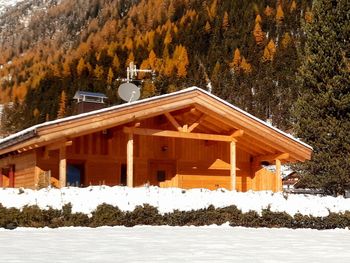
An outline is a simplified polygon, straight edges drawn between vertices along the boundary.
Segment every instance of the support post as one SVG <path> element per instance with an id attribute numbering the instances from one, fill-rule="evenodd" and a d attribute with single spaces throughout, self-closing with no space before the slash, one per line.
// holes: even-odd
<path id="1" fill-rule="evenodd" d="M 133 187 L 133 133 L 129 133 L 128 135 L 127 150 L 127 186 L 129 187 Z"/>
<path id="2" fill-rule="evenodd" d="M 230 144 L 230 172 L 231 186 L 231 190 L 236 190 L 236 141 L 231 141 Z"/>
<path id="3" fill-rule="evenodd" d="M 15 187 L 15 167 L 14 165 L 10 165 L 9 174 L 9 187 L 15 188 L 13 187 Z"/>
<path id="4" fill-rule="evenodd" d="M 281 160 L 277 159 L 276 160 L 275 162 L 276 166 L 276 192 L 282 191 L 282 187 L 281 170 Z"/>
<path id="5" fill-rule="evenodd" d="M 67 167 L 66 152 L 66 148 L 67 147 L 63 146 L 59 149 L 59 178 L 60 186 L 61 188 L 66 186 L 66 173 Z"/>
<path id="6" fill-rule="evenodd" d="M 3 170 L 0 166 L 0 187 L 3 187 L 3 175 L 4 177 L 3 173 Z"/>

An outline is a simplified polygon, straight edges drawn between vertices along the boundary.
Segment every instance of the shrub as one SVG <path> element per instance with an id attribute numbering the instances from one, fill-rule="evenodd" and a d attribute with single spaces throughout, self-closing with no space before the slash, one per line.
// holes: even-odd
<path id="1" fill-rule="evenodd" d="M 103 226 L 110 226 L 123 225 L 124 223 L 124 218 L 125 216 L 123 212 L 117 207 L 107 204 L 100 204 L 92 214 L 92 216 L 90 226 L 94 227 Z"/>
<path id="2" fill-rule="evenodd" d="M 285 212 L 272 212 L 269 208 L 262 210 L 262 217 L 261 222 L 263 227 L 275 227 L 279 228 L 280 227 L 286 227 L 291 228 L 293 220 L 293 217 L 288 214 Z"/>
<path id="3" fill-rule="evenodd" d="M 29 227 L 43 227 L 45 226 L 45 222 L 43 217 L 42 210 L 36 205 L 32 205 L 34 206 L 24 206 L 22 210 L 15 219 L 14 217 L 13 220 L 16 220 L 20 226 Z"/>
<path id="4" fill-rule="evenodd" d="M 132 212 L 123 212 L 117 207 L 106 204 L 99 205 L 93 213 L 91 218 L 82 213 L 72 213 L 72 205 L 68 204 L 64 205 L 61 210 L 53 209 L 42 210 L 37 206 L 26 206 L 21 210 L 14 208 L 5 208 L 0 203 L 0 227 L 9 229 L 13 229 L 18 226 L 25 227 L 42 227 L 47 226 L 53 228 L 65 226 L 90 226 L 90 227 L 123 225 L 129 227 L 137 225 L 162 225 L 181 226 L 188 225 L 201 226 L 215 224 L 219 225 L 228 222 L 233 226 L 258 227 L 277 227 L 300 228 L 327 229 L 350 227 L 350 211 L 343 213 L 331 213 L 326 217 L 316 217 L 304 215 L 299 213 L 292 216 L 284 212 L 273 212 L 268 208 L 263 210 L 261 217 L 256 211 L 250 211 L 246 213 L 242 213 L 236 206 L 231 206 L 217 209 L 213 206 L 203 209 L 187 211 L 182 211 L 176 210 L 170 213 L 164 215 L 160 215 L 157 208 L 146 204 L 142 206 L 137 206 Z"/>
<path id="5" fill-rule="evenodd" d="M 125 216 L 125 226 L 132 227 L 130 226 L 141 225 L 164 225 L 164 221 L 163 217 L 159 214 L 158 209 L 154 207 L 147 204 L 142 205 L 144 206 L 136 206 L 136 208 L 131 212 L 127 212 Z"/>

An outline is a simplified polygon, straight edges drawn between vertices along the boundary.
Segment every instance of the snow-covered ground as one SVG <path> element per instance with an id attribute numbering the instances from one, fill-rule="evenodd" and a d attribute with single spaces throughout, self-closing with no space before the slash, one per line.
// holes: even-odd
<path id="1" fill-rule="evenodd" d="M 6 8 L 13 6 L 15 6 L 18 2 L 22 2 L 26 0 L 0 0 L 0 15 L 4 12 Z"/>
<path id="2" fill-rule="evenodd" d="M 139 226 L 134 228 L 118 227 L 104 227 L 94 229 L 90 228 L 28 229 L 20 228 L 13 231 L 0 229 L 0 252 L 1 262 L 33 262 L 38 263 L 45 262 L 270 262 L 323 262 L 327 263 L 350 262 L 350 230 L 327 230 L 323 231 L 304 229 L 293 230 L 289 229 L 267 229 L 263 228 L 253 229 L 237 227 L 233 228 L 228 226 L 188 227 L 170 227 L 166 226 L 156 227 Z"/>
<path id="3" fill-rule="evenodd" d="M 88 214 L 95 210 L 99 204 L 105 203 L 117 206 L 124 211 L 132 211 L 138 205 L 148 204 L 158 208 L 161 213 L 171 212 L 176 209 L 184 211 L 195 210 L 208 207 L 210 205 L 217 207 L 226 207 L 231 205 L 235 205 L 245 213 L 251 210 L 259 212 L 263 209 L 270 207 L 271 211 L 277 211 L 281 212 L 285 211 L 291 215 L 299 212 L 305 215 L 322 216 L 326 216 L 331 212 L 341 212 L 350 211 L 350 198 L 346 199 L 342 197 L 322 197 L 307 195 L 301 195 L 274 193 L 268 191 L 254 192 L 250 191 L 244 193 L 219 189 L 215 191 L 211 191 L 206 189 L 198 189 L 184 190 L 176 188 L 140 187 L 138 188 L 98 186 L 92 186 L 85 188 L 75 188 L 75 187 L 59 189 L 42 189 L 38 191 L 26 189 L 0 189 L 0 202 L 3 206 L 21 208 L 26 205 L 37 205 L 44 209 L 51 207 L 57 209 L 61 209 L 64 204 L 71 203 L 73 212 L 80 212 Z"/>

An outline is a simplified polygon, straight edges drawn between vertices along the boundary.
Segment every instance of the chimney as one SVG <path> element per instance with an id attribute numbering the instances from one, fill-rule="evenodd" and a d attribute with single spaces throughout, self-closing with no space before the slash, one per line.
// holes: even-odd
<path id="1" fill-rule="evenodd" d="M 88 112 L 105 108 L 106 104 L 105 103 L 105 99 L 107 99 L 106 95 L 102 93 L 89 92 L 83 91 L 77 91 L 74 96 L 73 99 L 77 100 L 76 101 L 75 114 L 79 114 Z"/>

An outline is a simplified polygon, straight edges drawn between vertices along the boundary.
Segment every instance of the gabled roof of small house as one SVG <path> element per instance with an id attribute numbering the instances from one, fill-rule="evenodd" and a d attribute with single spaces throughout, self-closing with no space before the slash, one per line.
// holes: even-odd
<path id="1" fill-rule="evenodd" d="M 80 99 L 84 97 L 84 96 L 89 97 L 98 98 L 102 98 L 104 99 L 108 97 L 103 93 L 92 92 L 84 91 L 77 91 L 74 96 L 73 99 Z"/>
<path id="2" fill-rule="evenodd" d="M 188 107 L 192 106 L 209 115 L 210 119 L 218 121 L 222 126 L 222 132 L 230 128 L 235 129 L 243 129 L 244 135 L 238 141 L 238 147 L 243 147 L 247 146 L 247 151 L 254 152 L 254 147 L 267 148 L 266 152 L 270 154 L 274 154 L 287 152 L 290 153 L 289 161 L 302 161 L 310 158 L 312 150 L 311 146 L 257 118 L 252 115 L 233 105 L 206 91 L 196 87 L 192 87 L 172 93 L 153 97 L 129 103 L 114 106 L 94 111 L 47 122 L 31 127 L 0 140 L 0 155 L 15 151 L 29 147 L 35 148 L 43 146 L 63 138 L 72 138 L 92 132 L 101 131 L 116 126 L 126 124 L 132 121 L 143 119 L 162 114 L 166 112 L 173 112 Z M 253 140 L 255 147 L 251 146 Z"/>

